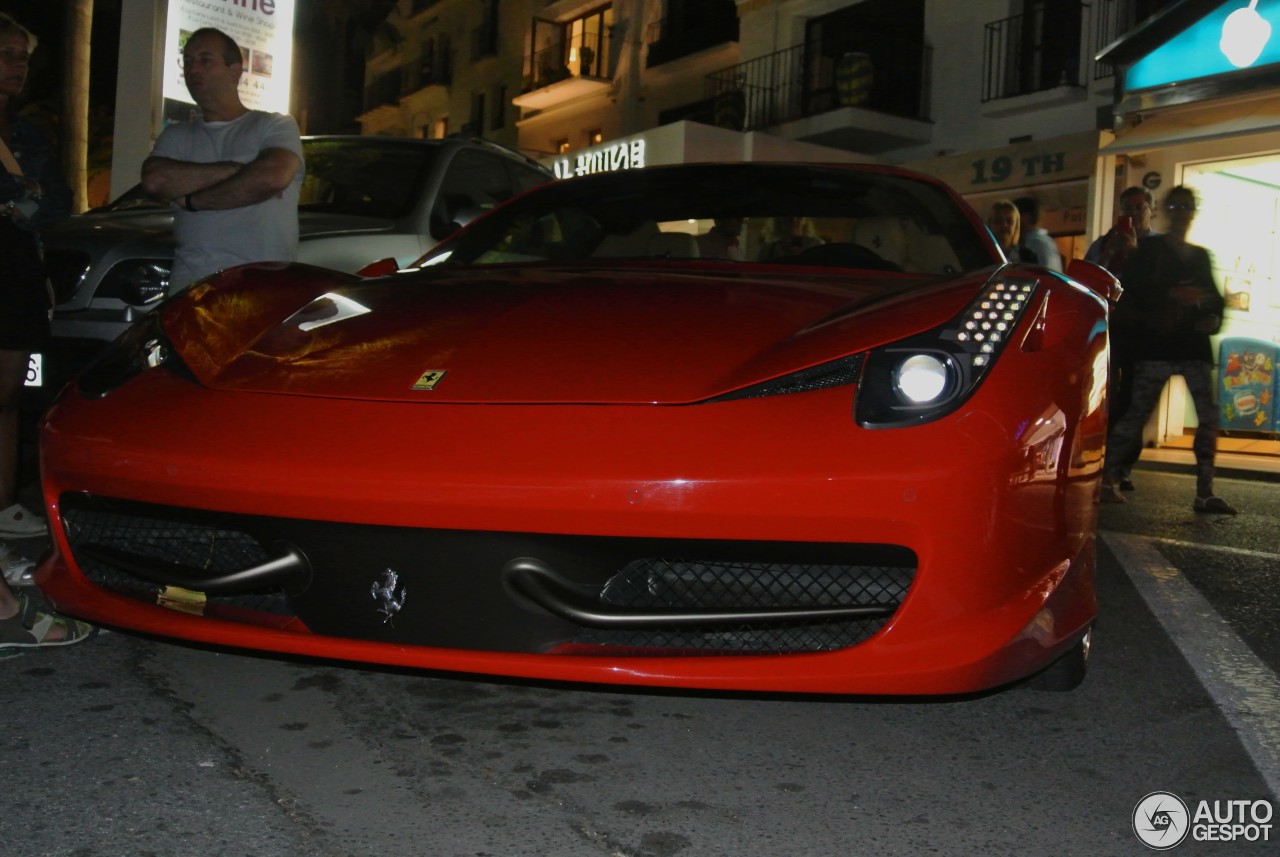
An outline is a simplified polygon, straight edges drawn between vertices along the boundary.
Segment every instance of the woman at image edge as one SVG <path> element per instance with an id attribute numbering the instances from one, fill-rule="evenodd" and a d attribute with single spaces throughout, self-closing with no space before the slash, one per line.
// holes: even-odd
<path id="1" fill-rule="evenodd" d="M 37 38 L 7 14 L 0 13 L 0 135 L 4 168 L 0 173 L 0 536 L 31 538 L 47 534 L 47 523 L 20 504 L 17 499 L 18 403 L 30 353 L 42 346 L 49 333 L 49 311 L 51 304 L 36 228 L 70 214 L 70 192 L 58 169 L 58 162 L 45 136 L 31 123 L 17 114 L 15 102 L 26 82 L 31 51 L 36 47 Z M 0 541 L 0 564 L 6 573 L 0 576 L 0 648 L 65 645 L 86 639 L 95 630 L 91 625 L 39 609 L 27 595 L 15 596 L 7 581 L 30 565 Z"/>

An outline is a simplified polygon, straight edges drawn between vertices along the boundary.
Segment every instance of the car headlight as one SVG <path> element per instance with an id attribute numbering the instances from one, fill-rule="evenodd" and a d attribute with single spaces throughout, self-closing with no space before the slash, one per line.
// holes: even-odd
<path id="1" fill-rule="evenodd" d="M 158 312 L 152 312 L 128 329 L 105 349 L 81 374 L 77 380 L 77 388 L 82 395 L 91 398 L 101 398 L 143 372 L 163 365 L 190 375 L 162 331 Z"/>
<path id="2" fill-rule="evenodd" d="M 874 349 L 868 355 L 857 394 L 855 409 L 856 421 L 865 428 L 888 428 L 922 424 L 949 414 L 971 395 L 1002 350 L 1031 303 L 1039 281 L 1031 277 L 998 277 L 989 283 L 983 294 L 948 324 L 931 332 Z"/>
<path id="3" fill-rule="evenodd" d="M 97 289 L 95 296 L 119 299 L 133 306 L 148 306 L 162 300 L 168 293 L 172 264 L 171 260 L 147 259 L 131 259 L 116 264 L 110 269 Z"/>
<path id="4" fill-rule="evenodd" d="M 905 400 L 915 404 L 925 404 L 939 399 L 953 382 L 954 372 L 953 364 L 944 356 L 926 353 L 917 353 L 908 357 L 894 368 L 894 383 L 898 392 Z"/>

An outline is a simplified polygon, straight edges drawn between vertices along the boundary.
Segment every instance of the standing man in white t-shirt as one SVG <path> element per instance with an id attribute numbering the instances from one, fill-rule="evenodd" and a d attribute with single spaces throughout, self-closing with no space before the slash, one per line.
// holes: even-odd
<path id="1" fill-rule="evenodd" d="M 243 72 L 242 51 L 233 39 L 218 29 L 206 28 L 193 32 L 183 49 L 183 74 L 188 89 L 201 111 L 201 119 L 166 126 L 142 168 L 142 185 L 149 192 L 172 201 L 175 214 L 174 230 L 177 246 L 170 290 L 174 293 L 223 268 L 250 262 L 295 260 L 298 236 L 297 208 L 304 167 L 299 129 L 292 116 L 247 109 L 240 100 L 238 85 Z"/>

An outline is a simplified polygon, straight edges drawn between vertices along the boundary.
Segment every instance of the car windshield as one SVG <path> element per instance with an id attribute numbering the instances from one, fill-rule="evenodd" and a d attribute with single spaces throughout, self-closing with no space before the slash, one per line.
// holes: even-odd
<path id="1" fill-rule="evenodd" d="M 397 220 L 408 215 L 418 200 L 420 188 L 438 152 L 438 147 L 417 142 L 366 137 L 334 138 L 306 138 L 302 140 L 306 166 L 298 210 Z M 94 209 L 94 213 L 168 209 L 169 201 L 149 194 L 138 184 L 107 205 Z"/>
<path id="2" fill-rule="evenodd" d="M 499 209 L 433 250 L 418 265 L 481 265 L 567 263 L 608 259 L 743 262 L 863 269 L 942 275 L 988 266 L 999 260 L 965 207 L 939 186 L 912 176 L 877 169 L 786 165 L 731 164 L 663 167 L 561 180 L 539 188 Z"/>

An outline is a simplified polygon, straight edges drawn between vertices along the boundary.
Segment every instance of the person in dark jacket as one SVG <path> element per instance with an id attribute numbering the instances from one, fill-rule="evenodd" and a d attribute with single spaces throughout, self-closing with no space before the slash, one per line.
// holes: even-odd
<path id="1" fill-rule="evenodd" d="M 1195 407 L 1198 422 L 1193 443 L 1196 464 L 1197 486 L 1193 507 L 1198 513 L 1237 514 L 1237 509 L 1213 493 L 1218 420 L 1212 376 L 1214 362 L 1210 336 L 1220 329 L 1225 302 L 1214 281 L 1210 253 L 1204 248 L 1187 242 L 1187 234 L 1196 214 L 1197 198 L 1191 189 L 1181 185 L 1168 191 L 1164 204 L 1168 225 L 1166 234 L 1143 237 L 1125 265 L 1125 291 L 1115 310 L 1127 331 L 1134 364 L 1132 399 L 1124 416 L 1109 429 L 1102 502 L 1125 502 L 1117 487 L 1124 463 L 1134 457 L 1141 446 L 1144 427 L 1170 377 L 1182 375 Z"/>
<path id="2" fill-rule="evenodd" d="M 16 494 L 17 432 L 17 401 L 25 379 L 29 354 L 40 349 L 49 333 L 49 312 L 52 303 L 44 270 L 38 228 L 70 214 L 71 194 L 47 137 L 33 123 L 18 114 L 16 101 L 26 82 L 30 54 L 36 43 L 36 37 L 11 17 L 0 12 L 0 175 L 0 536 L 39 536 L 48 530 L 44 520 L 19 504 Z"/>
<path id="3" fill-rule="evenodd" d="M 37 127 L 16 113 L 16 99 L 26 84 L 30 55 L 37 45 L 36 36 L 7 14 L 0 13 L 0 248 L 0 536 L 31 537 L 47 533 L 47 522 L 18 503 L 16 481 L 18 445 L 17 407 L 30 353 L 41 347 L 49 332 L 49 314 L 52 304 L 42 259 L 38 228 L 70 213 L 71 193 L 61 173 L 52 147 Z M 14 594 L 7 581 L 23 571 L 10 565 L 21 560 L 0 540 L 0 634 L 0 648 L 65 645 L 87 639 L 95 629 L 86 623 L 42 610 L 24 594 Z"/>

